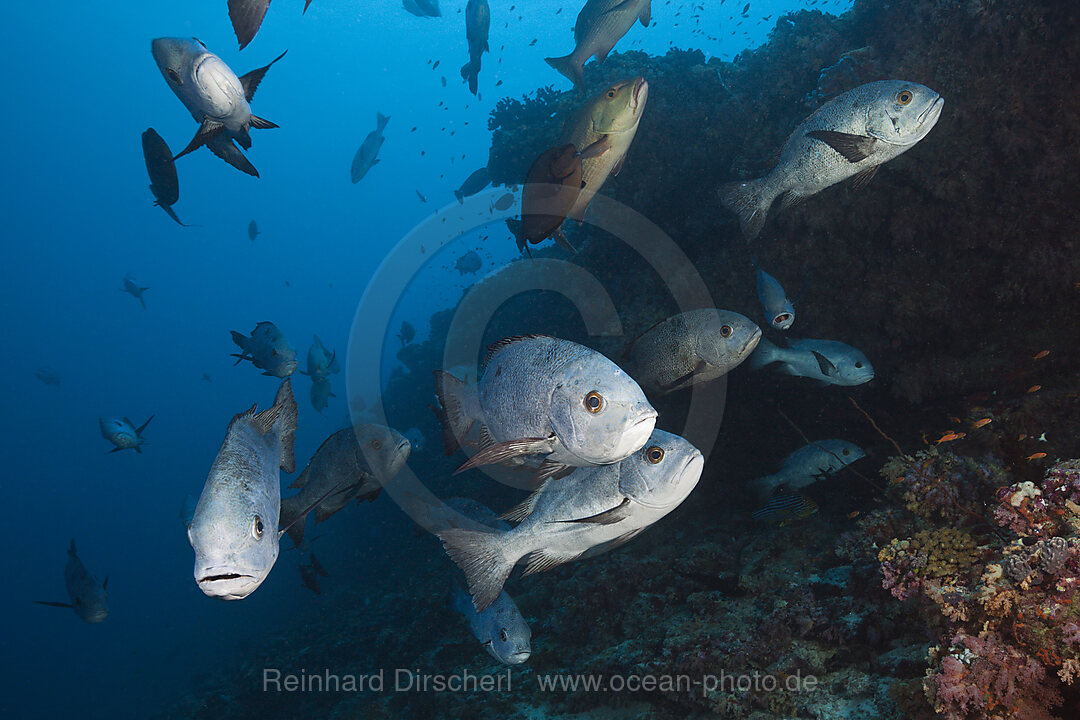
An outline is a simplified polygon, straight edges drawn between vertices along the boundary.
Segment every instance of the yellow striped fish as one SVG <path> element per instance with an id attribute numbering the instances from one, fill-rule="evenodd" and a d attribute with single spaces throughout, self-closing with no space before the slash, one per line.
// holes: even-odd
<path id="1" fill-rule="evenodd" d="M 781 492 L 772 496 L 766 504 L 752 514 L 753 519 L 761 521 L 775 523 L 784 526 L 798 520 L 810 517 L 818 512 L 819 508 L 816 502 L 810 496 L 800 493 Z"/>

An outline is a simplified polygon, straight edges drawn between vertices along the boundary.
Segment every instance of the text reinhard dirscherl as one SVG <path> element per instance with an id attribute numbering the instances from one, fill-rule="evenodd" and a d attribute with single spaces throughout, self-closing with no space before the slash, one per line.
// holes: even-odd
<path id="1" fill-rule="evenodd" d="M 430 692 L 508 692 L 513 690 L 513 678 L 510 667 L 497 673 L 475 673 L 466 669 L 453 673 L 427 673 L 418 669 L 396 668 L 391 671 L 381 669 L 365 674 L 337 674 L 330 670 L 285 672 L 277 668 L 263 668 L 263 692 L 289 693 Z M 533 674 L 540 691 L 568 693 L 577 692 L 699 692 L 704 696 L 714 693 L 731 693 L 814 692 L 819 681 L 812 675 L 775 675 L 757 672 L 734 674 L 721 670 L 718 675 L 707 674 L 696 678 L 688 675 L 648 674 Z M 519 672 L 518 682 L 524 682 L 528 675 Z"/>

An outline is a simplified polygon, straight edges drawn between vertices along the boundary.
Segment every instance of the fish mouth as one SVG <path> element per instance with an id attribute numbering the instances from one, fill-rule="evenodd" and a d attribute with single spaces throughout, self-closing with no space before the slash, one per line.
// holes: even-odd
<path id="1" fill-rule="evenodd" d="M 694 449 L 678 469 L 670 476 L 677 479 L 671 485 L 681 488 L 686 482 L 685 478 L 691 473 L 696 474 L 699 480 L 704 464 L 704 458 L 700 451 Z M 666 497 L 658 502 L 645 502 L 635 497 L 632 502 L 647 508 L 654 509 L 671 508 L 681 503 L 696 485 L 696 479 L 692 487 L 685 492 L 680 492 L 675 500 Z M 696 470 L 692 470 L 692 465 L 697 465 Z"/>
<path id="2" fill-rule="evenodd" d="M 511 654 L 506 659 L 507 664 L 520 664 L 526 662 L 531 656 L 531 649 L 526 651 L 517 651 Z"/>
<path id="3" fill-rule="evenodd" d="M 644 77 L 637 77 L 634 82 L 635 83 L 631 101 L 631 108 L 636 112 L 643 106 L 648 96 L 648 83 Z"/>
<path id="4" fill-rule="evenodd" d="M 220 572 L 213 574 L 208 574 L 197 578 L 197 584 L 204 594 L 210 597 L 226 600 L 239 600 L 245 598 L 261 585 L 262 579 L 253 575 L 234 572 Z"/>
<path id="5" fill-rule="evenodd" d="M 254 579 L 254 576 L 235 573 L 227 573 L 222 574 L 206 576 L 198 580 L 199 584 L 210 582 L 214 582 L 228 580 L 232 580 L 244 578 L 249 578 Z"/>
<path id="6" fill-rule="evenodd" d="M 784 328 L 785 324 L 789 324 L 792 320 L 792 315 L 786 312 L 777 315 L 774 317 L 772 323 L 774 327 L 780 328 Z"/>

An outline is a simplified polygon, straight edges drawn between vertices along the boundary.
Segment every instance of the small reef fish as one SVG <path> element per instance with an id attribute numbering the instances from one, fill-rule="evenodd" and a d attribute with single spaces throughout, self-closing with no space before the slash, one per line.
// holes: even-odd
<path id="1" fill-rule="evenodd" d="M 511 192 L 507 192 L 500 196 L 493 204 L 493 210 L 504 211 L 508 209 L 513 205 L 515 198 L 514 194 Z"/>
<path id="2" fill-rule="evenodd" d="M 972 429 L 978 429 L 987 425 L 992 422 L 992 418 L 983 418 L 972 423 Z"/>
<path id="3" fill-rule="evenodd" d="M 141 447 L 146 441 L 142 434 L 145 429 L 154 418 L 153 414 L 140 426 L 136 429 L 131 420 L 125 416 L 121 421 L 114 418 L 99 417 L 99 426 L 102 436 L 115 446 L 110 452 L 116 452 L 127 449 L 132 449 L 141 454 Z"/>
<path id="4" fill-rule="evenodd" d="M 1032 394 L 1038 392 L 1043 387 L 1040 385 L 1031 385 L 1026 391 L 1027 394 Z"/>
<path id="5" fill-rule="evenodd" d="M 1025 460 L 1032 461 L 1042 459 L 1047 457 L 1047 453 L 1043 452 L 1038 452 L 1028 456 Z"/>
<path id="6" fill-rule="evenodd" d="M 1035 354 L 1032 359 L 1034 360 L 1038 360 L 1042 359 L 1046 357 L 1050 354 L 1050 350 L 1042 350 Z"/>
<path id="7" fill-rule="evenodd" d="M 297 369 L 296 352 L 281 331 L 271 322 L 263 321 L 258 324 L 248 337 L 236 331 L 231 331 L 233 342 L 240 347 L 241 353 L 230 354 L 237 359 L 235 366 L 244 360 L 249 360 L 256 368 L 264 370 L 263 375 L 285 378 L 289 376 Z"/>
<path id="8" fill-rule="evenodd" d="M 415 337 L 416 332 L 414 326 L 410 323 L 406 321 L 403 321 L 399 332 L 397 336 L 403 348 L 404 347 L 409 344 Z"/>
<path id="9" fill-rule="evenodd" d="M 147 290 L 151 287 L 139 287 L 134 279 L 130 274 L 123 279 L 120 291 L 128 293 L 138 299 L 143 309 L 147 310 L 143 294 Z"/>
<path id="10" fill-rule="evenodd" d="M 322 577 L 329 577 L 329 574 L 322 565 L 313 552 L 309 551 L 309 563 L 312 569 Z"/>
<path id="11" fill-rule="evenodd" d="M 468 83 L 469 91 L 476 96 L 478 88 L 478 77 L 481 67 L 481 58 L 483 53 L 489 51 L 488 39 L 490 22 L 490 8 L 487 0 L 468 0 L 465 10 L 466 34 L 470 59 L 461 69 L 461 75 Z"/>
<path id="12" fill-rule="evenodd" d="M 320 379 L 326 379 L 332 374 L 340 373 L 340 368 L 336 361 L 336 353 L 327 350 L 317 335 L 313 335 L 313 341 L 308 351 L 307 358 L 307 371 L 300 370 L 301 374 L 307 375 L 315 380 Z"/>
<path id="13" fill-rule="evenodd" d="M 752 514 L 753 519 L 777 524 L 782 527 L 798 520 L 805 519 L 812 516 L 818 512 L 820 506 L 810 497 L 801 493 L 777 492 L 764 505 Z"/>
<path id="14" fill-rule="evenodd" d="M 594 56 L 601 64 L 617 43 L 631 28 L 639 20 L 644 28 L 651 23 L 651 0 L 588 0 L 578 16 L 574 27 L 575 49 L 567 56 L 545 58 L 548 64 L 580 87 L 584 85 L 583 66 L 589 58 Z"/>
<path id="15" fill-rule="evenodd" d="M 251 113 L 250 103 L 258 86 L 270 67 L 286 54 L 281 54 L 267 65 L 239 77 L 216 55 L 210 52 L 202 42 L 194 38 L 157 38 L 152 41 L 152 55 L 169 86 L 201 126 L 192 140 L 174 159 L 181 157 L 205 145 L 217 156 L 244 173 L 258 177 L 258 173 L 236 145 L 248 150 L 251 145 L 249 130 L 278 128 L 275 124 Z"/>
<path id="16" fill-rule="evenodd" d="M 582 159 L 582 189 L 567 217 L 582 223 L 588 205 L 610 175 L 619 173 L 625 161 L 626 155 L 635 136 L 648 99 L 649 85 L 642 76 L 633 79 L 615 83 L 587 101 L 568 122 L 564 129 L 561 142 L 570 144 L 582 151 L 591 147 L 589 156 Z M 593 145 L 601 140 L 603 145 Z"/>
<path id="17" fill-rule="evenodd" d="M 354 499 L 358 502 L 374 500 L 381 491 L 383 484 L 393 479 L 405 464 L 411 451 L 409 441 L 394 429 L 375 424 L 366 424 L 355 427 L 349 427 L 336 432 L 324 441 L 301 474 L 289 487 L 301 491 L 296 495 L 281 500 L 279 522 L 297 547 L 302 544 L 305 530 L 305 516 L 314 509 L 317 524 L 327 520 Z"/>
<path id="18" fill-rule="evenodd" d="M 787 330 L 793 325 L 795 318 L 795 311 L 792 303 L 787 297 L 782 285 L 771 275 L 759 268 L 757 272 L 756 284 L 758 296 L 764 310 L 766 318 L 774 329 L 783 331 Z"/>
<path id="19" fill-rule="evenodd" d="M 149 187 L 155 198 L 154 205 L 160 207 L 179 225 L 187 227 L 178 217 L 172 208 L 179 198 L 178 178 L 171 150 L 161 136 L 152 128 L 148 128 L 141 136 L 144 161 L 151 183 Z"/>
<path id="20" fill-rule="evenodd" d="M 64 572 L 65 585 L 70 602 L 34 601 L 35 603 L 53 607 L 72 608 L 80 619 L 88 623 L 101 623 L 108 615 L 107 596 L 108 576 L 101 584 L 89 573 L 78 556 L 74 539 L 72 539 L 68 551 L 68 559 Z"/>
<path id="21" fill-rule="evenodd" d="M 228 600 L 243 599 L 256 590 L 268 575 L 278 558 L 280 533 L 274 524 L 280 511 L 280 469 L 291 473 L 295 468 L 293 448 L 297 422 L 297 408 L 287 377 L 281 384 L 271 408 L 258 413 L 256 406 L 234 417 L 230 423 L 223 443 L 211 467 L 188 531 L 189 541 L 195 552 L 194 577 L 198 587 L 208 596 Z"/>
<path id="22" fill-rule="evenodd" d="M 824 477 L 831 475 L 865 456 L 865 452 L 855 444 L 840 439 L 829 439 L 806 445 L 788 456 L 777 473 L 752 480 L 748 483 L 748 487 L 753 490 L 761 502 L 765 502 L 777 488 L 785 487 L 793 491 L 807 486 Z"/>
<path id="23" fill-rule="evenodd" d="M 438 0 L 403 0 L 403 8 L 410 13 L 419 17 L 441 17 L 441 12 L 438 4 Z"/>
<path id="24" fill-rule="evenodd" d="M 474 274 L 480 270 L 482 266 L 482 262 L 480 256 L 474 251 L 469 251 L 458 258 L 455 263 L 455 267 L 461 275 L 468 274 Z"/>
<path id="25" fill-rule="evenodd" d="M 378 154 L 385 139 L 383 134 L 390 117 L 377 112 L 377 127 L 367 135 L 356 153 L 352 162 L 350 173 L 352 183 L 356 184 L 368 173 L 373 166 L 379 162 Z"/>
<path id="26" fill-rule="evenodd" d="M 550 478 L 524 502 L 503 517 L 519 523 L 513 530 L 502 532 L 455 528 L 441 529 L 437 533 L 450 557 L 465 573 L 476 611 L 482 612 L 496 601 L 508 576 L 519 561 L 527 557 L 526 576 L 579 558 L 590 557 L 624 544 L 675 509 L 697 485 L 703 466 L 702 454 L 683 438 L 655 429 L 642 448 L 618 463 L 595 468 L 580 468 L 563 478 Z"/>
<path id="27" fill-rule="evenodd" d="M 886 80 L 861 85 L 826 102 L 793 131 L 782 148 L 779 162 L 767 176 L 753 180 L 724 184 L 718 192 L 721 203 L 737 214 L 744 237 L 750 241 L 759 235 L 771 206 L 779 196 L 782 210 L 854 175 L 859 186 L 869 182 L 880 166 L 911 148 L 927 135 L 939 119 L 944 101 L 938 93 L 918 83 L 896 80 Z"/>
<path id="28" fill-rule="evenodd" d="M 521 460 L 528 456 L 544 456 L 543 472 L 555 474 L 568 467 L 603 465 L 621 461 L 643 446 L 655 426 L 657 414 L 636 382 L 613 362 L 601 354 L 580 344 L 547 336 L 533 335 L 506 338 L 490 346 L 482 376 L 473 386 L 444 371 L 436 371 L 437 395 L 454 438 L 464 438 L 477 421 L 484 427 L 485 446 L 460 467 L 457 472 L 487 464 Z"/>
<path id="29" fill-rule="evenodd" d="M 453 192 L 459 203 L 463 202 L 464 198 L 473 196 L 489 185 L 491 181 L 489 172 L 487 167 L 482 167 L 470 174 L 458 189 Z"/>
<path id="30" fill-rule="evenodd" d="M 967 435 L 964 433 L 959 433 L 950 431 L 942 435 L 934 444 L 941 444 L 946 442 L 950 442 L 962 439 Z"/>
<path id="31" fill-rule="evenodd" d="M 258 228 L 257 224 L 255 220 L 251 220 L 248 226 L 247 233 L 250 241 L 254 243 L 257 236 L 261 234 Z"/>
<path id="32" fill-rule="evenodd" d="M 41 382 L 46 385 L 58 387 L 61 383 L 61 377 L 56 371 L 48 367 L 42 367 L 38 368 L 35 372 L 35 377 Z"/>
<path id="33" fill-rule="evenodd" d="M 627 350 L 627 372 L 647 390 L 664 394 L 713 380 L 726 374 L 743 362 L 755 349 L 761 337 L 761 329 L 743 315 L 731 311 L 716 309 L 701 309 L 678 314 L 658 323 L 637 338 Z"/>
<path id="34" fill-rule="evenodd" d="M 465 617 L 471 631 L 490 655 L 497 661 L 507 665 L 514 665 L 526 662 L 531 655 L 531 630 L 511 597 L 502 589 L 491 605 L 482 612 L 477 612 L 467 589 L 457 580 L 452 586 L 450 599 L 451 607 Z M 481 503 L 463 498 L 450 498 L 445 503 L 468 518 L 497 532 L 508 532 L 513 528 Z"/>
<path id="35" fill-rule="evenodd" d="M 842 386 L 854 386 L 863 384 L 873 379 L 874 371 L 868 359 L 857 349 L 839 341 L 807 339 L 799 340 L 789 340 L 787 348 L 781 348 L 762 338 L 750 359 L 750 368 L 756 370 L 773 363 L 781 363 L 781 372 L 792 376 L 812 378 L 827 384 Z"/>

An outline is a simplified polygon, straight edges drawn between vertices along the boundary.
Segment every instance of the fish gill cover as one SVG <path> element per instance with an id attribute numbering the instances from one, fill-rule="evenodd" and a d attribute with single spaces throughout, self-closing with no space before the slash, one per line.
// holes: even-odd
<path id="1" fill-rule="evenodd" d="M 39 243 L 13 243 L 5 307 L 37 307 L 7 318 L 15 372 L 41 381 L 17 388 L 4 427 L 12 449 L 15 565 L 4 608 L 13 625 L 0 710 L 13 717 L 463 717 L 1067 719 L 1080 711 L 1080 469 L 1080 354 L 1080 196 L 1076 188 L 1080 9 L 1052 0 L 855 0 L 853 7 L 773 3 L 491 3 L 488 51 L 480 62 L 476 1 L 411 1 L 376 10 L 318 2 L 268 11 L 264 1 L 171 10 L 162 32 L 205 38 L 235 115 L 191 120 L 155 77 L 124 123 L 134 173 L 69 191 L 80 227 L 58 225 L 51 175 L 12 152 L 28 168 L 9 208 L 13 237 L 32 237 L 44 222 L 58 248 L 46 263 Z M 565 243 L 523 243 L 504 222 L 529 213 L 519 190 L 538 155 L 566 144 L 567 122 L 594 101 L 593 123 L 622 130 L 619 86 L 638 77 L 631 145 L 584 218 L 561 223 Z M 190 526 L 214 507 L 243 543 L 281 542 L 261 587 L 231 604 L 205 598 L 191 576 Z M 776 200 L 751 241 L 720 188 L 768 176 L 799 129 L 817 133 L 813 153 L 855 180 Z M 900 79 L 885 120 L 900 134 L 915 81 L 929 90 L 929 130 L 901 156 L 875 162 L 885 140 L 809 125 L 872 83 Z M 257 402 L 268 427 L 229 440 L 271 457 L 260 476 L 234 464 L 238 500 L 197 493 L 234 417 Z M 282 440 L 270 399 L 296 362 L 314 334 L 302 377 L 295 373 L 296 475 L 280 474 L 281 517 L 235 510 L 277 503 L 247 496 L 277 481 Z M 614 32 L 595 19 L 618 4 L 626 32 L 603 62 L 586 61 L 580 90 L 542 61 L 569 52 L 579 10 L 581 39 Z M 74 606 L 82 592 L 61 584 L 71 536 L 96 588 L 108 591 L 108 617 L 45 608 Z M 758 267 L 779 278 L 798 316 L 790 330 L 774 330 L 756 289 Z M 172 147 L 208 145 L 174 161 L 163 140 L 145 158 L 151 194 L 133 141 L 151 119 Z M 143 9 L 119 34 L 147 65 L 146 40 L 165 21 Z M 74 175 L 117 163 L 90 140 L 63 161 Z M 707 349 L 730 338 L 754 338 L 717 378 Z M 480 503 L 513 522 L 477 521 L 449 497 Z M 603 439 L 606 465 L 593 466 L 567 449 Z M 453 474 L 474 453 L 515 465 Z M 114 291 L 125 272 L 135 296 L 153 286 L 146 310 Z M 678 324 L 681 313 L 723 309 L 714 323 Z M 576 172 L 612 149 L 575 147 Z M 254 84 L 237 74 L 281 56 L 292 51 Z M 282 126 L 270 132 L 249 112 L 256 84 L 259 109 Z M 154 197 L 194 227 L 181 227 L 150 208 Z M 95 103 L 85 88 L 63 73 L 72 100 Z M 418 38 L 430 39 L 430 57 L 401 57 Z M 93 417 L 113 418 L 118 432 L 95 431 Z M 528 636 L 529 653 L 495 651 Z M 332 23 L 346 48 L 321 41 Z M 631 405 L 619 426 L 602 413 Z M 500 386 L 485 371 L 519 373 Z M 380 72 L 356 71 L 352 52 Z"/>

